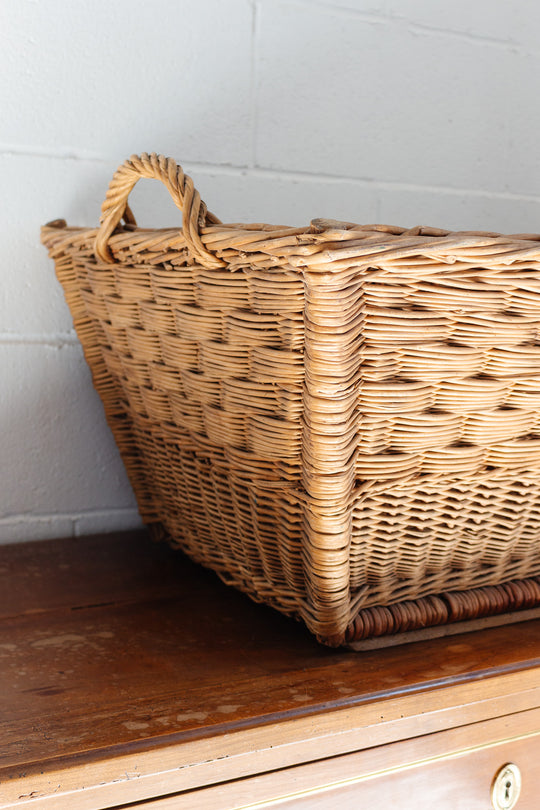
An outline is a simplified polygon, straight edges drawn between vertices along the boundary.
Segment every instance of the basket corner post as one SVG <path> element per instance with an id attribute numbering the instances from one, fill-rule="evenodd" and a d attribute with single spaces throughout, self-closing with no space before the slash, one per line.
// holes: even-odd
<path id="1" fill-rule="evenodd" d="M 302 446 L 303 485 L 307 496 L 304 508 L 303 551 L 308 593 L 305 620 L 308 627 L 322 643 L 335 647 L 345 643 L 346 632 L 351 620 L 350 561 L 350 548 L 352 536 L 352 495 L 355 485 L 355 473 L 358 442 L 358 382 L 360 366 L 361 318 L 362 301 L 360 294 L 351 308 L 348 279 L 338 274 L 309 272 L 305 274 L 305 371 Z M 349 306 L 343 306 L 344 298 L 349 298 Z"/>

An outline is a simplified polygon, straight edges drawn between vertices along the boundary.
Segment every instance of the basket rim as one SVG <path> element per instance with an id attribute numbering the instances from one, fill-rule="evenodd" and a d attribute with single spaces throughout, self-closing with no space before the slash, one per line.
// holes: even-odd
<path id="1" fill-rule="evenodd" d="M 450 231 L 422 226 L 410 229 L 386 225 L 362 225 L 331 220 L 313 220 L 310 225 L 299 227 L 274 225 L 265 223 L 223 223 L 204 226 L 200 232 L 202 243 L 213 253 L 226 261 L 245 257 L 247 264 L 256 254 L 293 267 L 315 267 L 327 270 L 341 270 L 348 266 L 382 266 L 395 260 L 422 256 L 448 264 L 463 262 L 484 268 L 506 266 L 519 262 L 540 266 L 540 233 L 505 234 L 483 231 Z M 150 241 L 165 252 L 189 249 L 179 227 L 146 228 L 135 226 L 117 229 L 110 237 L 110 246 L 114 254 L 128 250 L 132 256 L 148 249 Z M 54 252 L 82 246 L 91 249 L 99 228 L 68 226 L 64 220 L 55 220 L 42 227 L 41 240 Z"/>
<path id="2" fill-rule="evenodd" d="M 438 240 L 449 237 L 461 237 L 468 242 L 472 239 L 477 244 L 480 240 L 473 237 L 479 237 L 483 243 L 491 244 L 540 241 L 540 233 L 510 233 L 494 231 L 441 229 L 433 226 L 418 226 L 410 227 L 379 223 L 366 224 L 325 219 L 315 218 L 308 225 L 298 226 L 261 222 L 228 222 L 206 225 L 201 228 L 202 234 L 223 231 L 242 231 L 260 233 L 273 233 L 277 231 L 287 234 L 295 233 L 309 237 L 311 241 L 319 241 L 322 237 L 326 238 L 335 234 L 335 241 L 352 241 L 361 236 L 365 238 L 371 236 L 376 237 L 383 241 L 405 236 L 423 237 L 417 241 L 431 244 L 433 240 Z M 172 224 L 158 227 L 139 226 L 119 227 L 115 235 L 122 233 L 149 232 L 179 233 L 179 227 Z M 97 226 L 93 227 L 68 225 L 64 219 L 56 219 L 46 223 L 42 228 L 65 231 L 94 233 L 98 230 Z"/>

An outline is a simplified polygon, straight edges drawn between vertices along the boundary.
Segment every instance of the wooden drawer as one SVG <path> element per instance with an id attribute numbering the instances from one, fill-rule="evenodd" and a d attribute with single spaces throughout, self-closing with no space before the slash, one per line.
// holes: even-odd
<path id="1" fill-rule="evenodd" d="M 540 790 L 540 710 L 533 710 L 351 754 L 155 800 L 139 805 L 147 810 L 259 810 L 276 807 L 286 810 L 358 810 L 364 808 L 411 810 L 493 810 L 491 790 L 494 777 L 504 765 L 511 762 L 518 766 L 522 777 L 522 788 L 515 810 L 538 810 Z"/>

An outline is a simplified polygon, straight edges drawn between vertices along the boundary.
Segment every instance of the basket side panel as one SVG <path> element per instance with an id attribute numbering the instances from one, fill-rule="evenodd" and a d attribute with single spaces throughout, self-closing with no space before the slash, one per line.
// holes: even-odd
<path id="1" fill-rule="evenodd" d="M 363 328 L 361 376 L 358 392 L 360 423 L 356 461 L 351 552 L 351 604 L 355 609 L 419 599 L 427 595 L 488 587 L 540 574 L 540 289 L 537 279 L 539 257 L 528 250 L 526 262 L 506 248 L 501 261 L 493 248 L 479 248 L 460 258 L 435 248 L 387 258 L 382 266 L 363 267 Z"/>
<path id="2" fill-rule="evenodd" d="M 429 476 L 395 482 L 391 487 L 385 482 L 367 483 L 356 492 L 353 499 L 353 536 L 351 546 L 351 585 L 353 589 L 369 587 L 361 607 L 392 604 L 448 591 L 460 591 L 493 585 L 540 575 L 540 491 L 538 470 L 522 470 L 513 474 L 505 470 L 490 470 L 473 476 Z"/>
<path id="3" fill-rule="evenodd" d="M 358 258 L 353 247 L 310 258 L 306 274 L 306 375 L 303 479 L 309 498 L 306 513 L 306 567 L 310 572 L 310 592 L 314 613 L 310 627 L 332 644 L 340 640 L 343 626 L 364 608 L 408 603 L 441 593 L 472 592 L 540 574 L 540 382 L 540 288 L 537 280 L 540 258 L 538 248 L 486 246 L 484 239 L 462 238 L 449 247 L 424 242 L 416 248 L 384 245 L 384 258 L 358 244 Z M 421 626 L 423 606 L 419 606 L 417 619 Z"/>

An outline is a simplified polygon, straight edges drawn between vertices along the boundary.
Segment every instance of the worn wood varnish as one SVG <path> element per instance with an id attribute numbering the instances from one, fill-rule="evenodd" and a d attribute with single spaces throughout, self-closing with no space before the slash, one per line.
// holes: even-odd
<path id="1" fill-rule="evenodd" d="M 0 807 L 16 806 L 34 794 L 33 807 L 94 809 L 153 797 L 392 743 L 540 707 L 540 620 L 381 650 L 357 653 L 322 648 L 299 624 L 249 600 L 167 546 L 151 542 L 144 532 L 0 547 L 0 739 Z"/>

